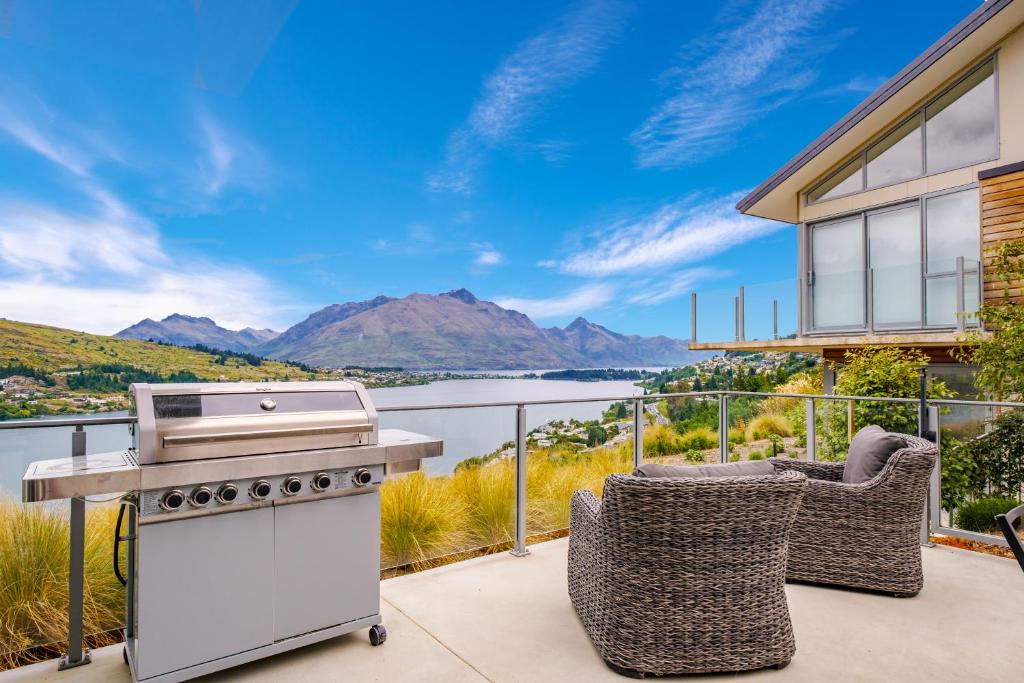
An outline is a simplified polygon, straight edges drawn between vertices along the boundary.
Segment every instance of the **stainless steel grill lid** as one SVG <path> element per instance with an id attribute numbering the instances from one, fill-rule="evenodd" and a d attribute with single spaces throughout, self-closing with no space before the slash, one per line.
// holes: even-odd
<path id="1" fill-rule="evenodd" d="M 205 459 L 378 444 L 378 415 L 364 387 L 356 381 L 293 383 L 141 384 L 131 384 L 132 412 L 139 418 L 132 434 L 139 464 L 143 465 Z"/>

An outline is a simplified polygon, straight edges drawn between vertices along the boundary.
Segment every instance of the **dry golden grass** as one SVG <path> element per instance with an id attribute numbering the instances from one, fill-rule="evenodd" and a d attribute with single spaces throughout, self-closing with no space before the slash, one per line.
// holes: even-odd
<path id="1" fill-rule="evenodd" d="M 787 437 L 792 436 L 794 432 L 792 424 L 785 418 L 781 415 L 765 413 L 752 419 L 747 427 L 746 435 L 747 441 L 754 441 L 767 438 L 772 435 L 776 435 L 782 437 Z"/>
<path id="2" fill-rule="evenodd" d="M 65 641 L 67 632 L 68 576 L 69 550 L 68 514 L 65 509 L 40 504 L 24 505 L 3 497 L 0 501 L 0 668 L 53 656 L 55 650 L 32 649 Z M 86 634 L 97 634 L 117 628 L 124 622 L 124 599 L 123 588 L 112 573 L 113 533 L 117 509 L 115 505 L 89 505 L 86 517 L 84 626 Z"/>

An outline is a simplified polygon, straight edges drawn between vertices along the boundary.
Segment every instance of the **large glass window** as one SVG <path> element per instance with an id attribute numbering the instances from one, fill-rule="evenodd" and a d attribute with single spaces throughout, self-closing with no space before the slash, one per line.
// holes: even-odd
<path id="1" fill-rule="evenodd" d="M 858 156 L 840 169 L 809 193 L 808 198 L 811 202 L 829 199 L 862 190 L 863 184 L 862 159 Z"/>
<path id="2" fill-rule="evenodd" d="M 889 131 L 879 140 L 866 148 L 807 192 L 806 201 L 812 203 L 964 166 L 998 157 L 994 60 L 990 60 L 977 68 Z"/>
<path id="3" fill-rule="evenodd" d="M 912 205 L 867 214 L 867 222 L 872 289 L 872 309 L 874 324 L 880 326 L 914 326 L 921 322 L 921 238 L 919 205 L 915 201 Z"/>
<path id="4" fill-rule="evenodd" d="M 965 258 L 965 270 L 973 271 L 965 275 L 964 301 L 969 313 L 975 308 L 978 297 L 977 259 L 980 252 L 979 201 L 977 190 L 972 189 L 927 198 L 925 202 L 926 262 L 927 292 L 926 321 L 928 325 L 951 325 L 956 323 L 956 259 L 961 256 Z"/>
<path id="5" fill-rule="evenodd" d="M 926 108 L 926 148 L 928 172 L 934 173 L 996 157 L 995 81 L 993 63 L 989 62 L 953 87 Z"/>
<path id="6" fill-rule="evenodd" d="M 867 150 L 867 186 L 872 187 L 885 185 L 922 175 L 922 164 L 920 119 L 916 115 L 896 128 L 881 140 Z"/>
<path id="7" fill-rule="evenodd" d="M 816 331 L 843 329 L 918 329 L 928 327 L 951 327 L 957 324 L 958 294 L 962 296 L 967 325 L 977 323 L 969 316 L 977 310 L 980 292 L 979 196 L 976 187 L 922 198 L 894 206 L 864 212 L 842 219 L 810 226 L 810 270 L 809 287 L 811 328 Z M 964 262 L 963 293 L 957 293 L 957 260 L 962 257 Z M 870 282 L 870 309 L 865 294 Z"/>
<path id="8" fill-rule="evenodd" d="M 813 295 L 813 319 L 815 328 L 858 328 L 864 325 L 865 317 L 864 284 L 865 280 L 864 261 L 864 240 L 862 219 L 859 215 L 853 218 L 814 227 L 812 231 Z"/>

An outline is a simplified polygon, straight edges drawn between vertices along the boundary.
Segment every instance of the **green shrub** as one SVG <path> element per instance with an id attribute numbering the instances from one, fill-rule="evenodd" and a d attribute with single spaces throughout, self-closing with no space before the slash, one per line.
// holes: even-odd
<path id="1" fill-rule="evenodd" d="M 742 459 L 741 458 L 739 454 L 735 452 L 731 454 L 729 458 L 729 462 L 738 462 Z"/>
<path id="2" fill-rule="evenodd" d="M 754 461 L 757 460 L 764 460 L 764 455 L 760 450 L 755 450 L 748 453 L 748 460 Z"/>
<path id="3" fill-rule="evenodd" d="M 687 451 L 685 455 L 686 459 L 690 462 L 699 463 L 703 463 L 705 460 L 703 452 L 695 449 L 692 449 Z"/>
<path id="4" fill-rule="evenodd" d="M 773 435 L 781 437 L 793 436 L 793 426 L 785 417 L 775 414 L 764 414 L 758 416 L 751 421 L 746 430 L 746 436 L 748 440 L 756 440 L 768 438 Z"/>
<path id="5" fill-rule="evenodd" d="M 745 443 L 747 439 L 743 428 L 738 426 L 730 427 L 728 431 L 728 442 L 731 444 L 738 444 Z"/>
<path id="6" fill-rule="evenodd" d="M 685 450 L 704 450 L 714 448 L 718 443 L 718 437 L 716 433 L 707 427 L 698 427 L 685 432 L 680 438 L 680 445 Z"/>
<path id="7" fill-rule="evenodd" d="M 987 497 L 966 504 L 958 510 L 955 516 L 955 522 L 958 527 L 965 530 L 983 533 L 997 530 L 995 515 L 1006 513 L 1021 503 L 1013 498 L 997 497 Z"/>

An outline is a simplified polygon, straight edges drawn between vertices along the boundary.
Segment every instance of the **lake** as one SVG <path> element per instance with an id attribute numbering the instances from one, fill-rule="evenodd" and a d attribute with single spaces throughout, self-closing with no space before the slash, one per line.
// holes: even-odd
<path id="1" fill-rule="evenodd" d="M 626 381 L 578 382 L 568 381 L 513 379 L 465 379 L 443 381 L 419 386 L 371 389 L 370 393 L 377 407 L 543 400 L 576 400 L 609 396 L 639 395 L 641 389 Z M 463 458 L 489 453 L 515 436 L 515 407 L 448 410 L 381 412 L 380 428 L 399 428 L 444 438 L 444 457 L 426 460 L 426 470 L 436 474 L 450 473 Z M 64 457 L 70 453 L 71 428 L 56 427 L 18 430 L 0 430 L 0 490 L 20 499 L 20 481 L 29 463 L 35 460 Z M 555 419 L 595 420 L 610 404 L 606 402 L 593 402 L 535 406 L 527 407 L 528 430 Z M 131 444 L 127 425 L 106 425 L 88 428 L 87 453 L 125 449 Z"/>

